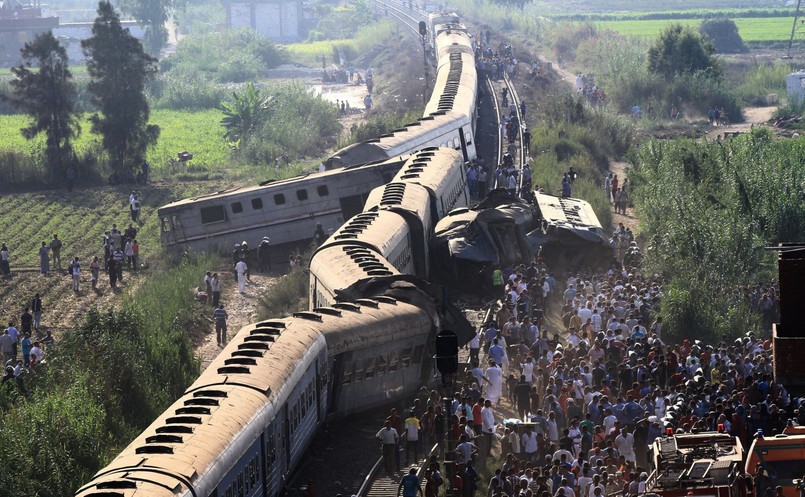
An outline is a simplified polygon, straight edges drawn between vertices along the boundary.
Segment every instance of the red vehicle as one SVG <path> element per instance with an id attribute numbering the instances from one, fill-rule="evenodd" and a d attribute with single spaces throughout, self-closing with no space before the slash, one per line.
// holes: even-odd
<path id="1" fill-rule="evenodd" d="M 743 468 L 744 449 L 739 439 L 724 433 L 714 432 L 703 432 L 669 435 L 656 439 L 651 448 L 650 455 L 653 470 L 649 477 L 646 488 L 646 492 L 668 497 L 703 496 L 712 497 L 748 497 L 750 494 Z"/>

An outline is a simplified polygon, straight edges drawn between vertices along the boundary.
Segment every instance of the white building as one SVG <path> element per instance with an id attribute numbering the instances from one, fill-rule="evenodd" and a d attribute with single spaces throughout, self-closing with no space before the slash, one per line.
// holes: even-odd
<path id="1" fill-rule="evenodd" d="M 790 103 L 802 104 L 805 97 L 805 70 L 799 70 L 798 72 L 792 73 L 787 75 L 786 81 L 788 101 Z"/>
<path id="2" fill-rule="evenodd" d="M 255 30 L 260 34 L 268 37 L 277 42 L 290 42 L 299 41 L 301 37 L 302 9 L 302 0 L 221 0 L 226 10 L 226 23 L 228 28 L 246 28 Z"/>

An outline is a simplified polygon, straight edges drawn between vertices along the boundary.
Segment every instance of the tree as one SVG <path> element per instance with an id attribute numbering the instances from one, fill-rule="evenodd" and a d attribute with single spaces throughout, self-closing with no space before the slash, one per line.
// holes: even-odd
<path id="1" fill-rule="evenodd" d="M 147 51 L 152 55 L 157 56 L 162 48 L 166 45 L 169 36 L 166 24 L 172 10 L 173 4 L 172 0 L 124 0 L 122 4 L 122 9 L 131 15 L 145 26 L 145 30 L 143 41 Z"/>
<path id="2" fill-rule="evenodd" d="M 76 137 L 80 132 L 75 109 L 76 87 L 68 67 L 68 58 L 65 50 L 49 30 L 39 35 L 31 42 L 25 44 L 21 51 L 23 60 L 23 65 L 11 69 L 16 78 L 10 82 L 13 94 L 2 97 L 32 117 L 32 122 L 26 127 L 21 129 L 22 135 L 29 140 L 44 132 L 46 136 L 46 155 L 50 172 L 56 177 L 63 177 L 73 158 L 71 139 Z M 39 70 L 32 70 L 32 66 L 38 66 Z"/>
<path id="3" fill-rule="evenodd" d="M 260 128 L 270 112 L 271 97 L 264 97 L 253 83 L 248 83 L 241 92 L 232 92 L 233 102 L 221 102 L 220 107 L 224 114 L 221 123 L 226 129 L 224 136 L 234 148 L 238 147 L 241 141 Z"/>
<path id="4" fill-rule="evenodd" d="M 702 21 L 699 30 L 700 33 L 707 36 L 712 42 L 715 48 L 718 53 L 746 53 L 748 50 L 739 33 L 737 26 L 731 19 L 725 18 L 718 18 L 716 19 L 709 19 Z"/>
<path id="5" fill-rule="evenodd" d="M 703 71 L 721 77 L 721 70 L 714 56 L 715 48 L 709 39 L 691 28 L 677 24 L 668 27 L 660 35 L 654 45 L 649 48 L 648 55 L 649 71 L 669 78 L 681 74 L 691 74 Z"/>
<path id="6" fill-rule="evenodd" d="M 103 146 L 112 160 L 112 170 L 122 178 L 130 177 L 133 169 L 143 161 L 146 150 L 158 140 L 160 130 L 158 126 L 148 124 L 150 109 L 144 92 L 146 79 L 154 75 L 157 70 L 156 60 L 144 51 L 141 43 L 122 27 L 117 13 L 108 1 L 100 1 L 98 9 L 98 16 L 93 24 L 92 37 L 82 42 L 82 47 L 87 58 L 87 68 L 91 79 L 87 87 L 93 102 L 102 112 L 91 116 L 92 132 L 102 135 Z"/>

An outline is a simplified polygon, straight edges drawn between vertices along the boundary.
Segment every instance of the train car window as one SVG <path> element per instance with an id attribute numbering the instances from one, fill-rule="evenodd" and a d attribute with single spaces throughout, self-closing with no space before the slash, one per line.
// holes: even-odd
<path id="1" fill-rule="evenodd" d="M 352 379 L 352 362 L 345 364 L 342 375 L 342 383 L 343 385 L 347 385 L 351 383 Z"/>
<path id="2" fill-rule="evenodd" d="M 389 361 L 388 372 L 397 372 L 399 365 L 399 351 L 394 350 L 390 354 Z"/>
<path id="3" fill-rule="evenodd" d="M 453 141 L 453 147 L 459 150 L 460 146 L 459 138 L 454 138 Z"/>
<path id="4" fill-rule="evenodd" d="M 404 369 L 410 366 L 412 357 L 412 348 L 406 348 L 402 350 L 401 359 L 401 365 Z"/>
<path id="5" fill-rule="evenodd" d="M 328 185 L 319 185 L 317 188 L 317 192 L 319 196 L 320 197 L 324 197 L 329 195 Z"/>
<path id="6" fill-rule="evenodd" d="M 286 201 L 284 194 L 275 194 L 274 197 L 274 203 L 277 205 L 281 205 L 285 203 Z"/>
<path id="7" fill-rule="evenodd" d="M 242 474 L 244 474 L 244 486 L 245 494 L 248 495 L 249 493 L 250 488 L 249 473 L 249 468 L 251 464 L 251 462 L 249 462 L 244 469 Z"/>
<path id="8" fill-rule="evenodd" d="M 223 205 L 214 205 L 216 206 L 202 207 L 200 210 L 201 220 L 202 224 L 207 224 L 225 221 L 226 219 L 226 215 L 225 210 Z"/>
<path id="9" fill-rule="evenodd" d="M 244 477 L 242 472 L 238 474 L 237 483 L 237 496 L 239 497 L 243 497 L 244 495 Z"/>
<path id="10" fill-rule="evenodd" d="M 171 232 L 170 219 L 167 217 L 163 217 L 162 219 L 161 217 L 161 222 L 162 232 L 167 233 Z"/>
<path id="11" fill-rule="evenodd" d="M 413 363 L 418 364 L 422 363 L 422 359 L 424 347 L 424 345 L 419 345 L 414 348 L 413 355 Z"/>
<path id="12" fill-rule="evenodd" d="M 226 490 L 225 497 L 234 497 L 233 494 L 233 485 L 235 484 L 231 484 Z"/>
<path id="13" fill-rule="evenodd" d="M 252 208 L 255 210 L 258 210 L 263 208 L 263 203 L 262 199 L 258 197 L 259 198 L 253 198 L 251 201 Z"/>
<path id="14" fill-rule="evenodd" d="M 300 408 L 300 420 L 306 416 L 307 410 L 307 403 L 304 392 L 303 392 L 299 400 Z"/>
<path id="15" fill-rule="evenodd" d="M 353 363 L 355 370 L 354 368 L 353 377 L 353 381 L 361 381 L 363 378 L 364 370 L 362 361 L 354 361 Z"/>
<path id="16" fill-rule="evenodd" d="M 388 354 L 383 354 L 377 358 L 377 362 L 376 373 L 378 375 L 383 375 L 386 371 L 387 366 L 388 368 Z"/>
<path id="17" fill-rule="evenodd" d="M 465 132 L 465 143 L 466 141 L 467 145 L 471 145 L 472 143 L 472 138 L 471 133 L 467 132 Z"/>
<path id="18" fill-rule="evenodd" d="M 259 472 L 259 468 L 256 456 L 252 461 L 250 465 L 250 483 L 252 487 L 255 485 L 258 479 Z"/>
<path id="19" fill-rule="evenodd" d="M 375 359 L 376 358 L 372 357 L 366 359 L 365 376 L 366 380 L 374 377 L 375 371 Z"/>
<path id="20" fill-rule="evenodd" d="M 308 199 L 308 194 L 306 190 L 305 189 L 301 189 L 296 191 L 297 200 L 304 201 Z"/>
<path id="21" fill-rule="evenodd" d="M 243 212 L 243 208 L 241 202 L 236 202 L 231 204 L 231 209 L 233 213 L 233 214 L 237 214 Z"/>

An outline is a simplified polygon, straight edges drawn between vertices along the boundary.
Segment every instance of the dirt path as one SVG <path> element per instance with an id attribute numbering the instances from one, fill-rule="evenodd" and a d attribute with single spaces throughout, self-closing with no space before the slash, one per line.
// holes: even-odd
<path id="1" fill-rule="evenodd" d="M 247 281 L 245 292 L 240 294 L 233 274 L 225 269 L 219 269 L 219 275 L 222 275 L 221 282 L 222 291 L 221 302 L 225 307 L 229 316 L 228 321 L 228 338 L 233 337 L 242 327 L 257 321 L 260 297 L 282 278 L 280 273 L 251 274 L 251 281 Z M 211 318 L 212 314 L 212 306 L 205 314 L 210 323 L 202 339 L 196 346 L 196 355 L 201 361 L 201 370 L 205 369 L 220 352 L 223 347 L 219 346 L 216 339 L 214 324 Z"/>
<path id="2" fill-rule="evenodd" d="M 725 138 L 725 134 L 734 133 L 746 133 L 755 125 L 759 125 L 764 124 L 770 120 L 778 107 L 776 106 L 766 106 L 764 107 L 748 107 L 743 109 L 745 119 L 745 123 L 731 124 L 724 126 L 714 126 L 708 131 L 706 136 L 710 139 Z"/>

